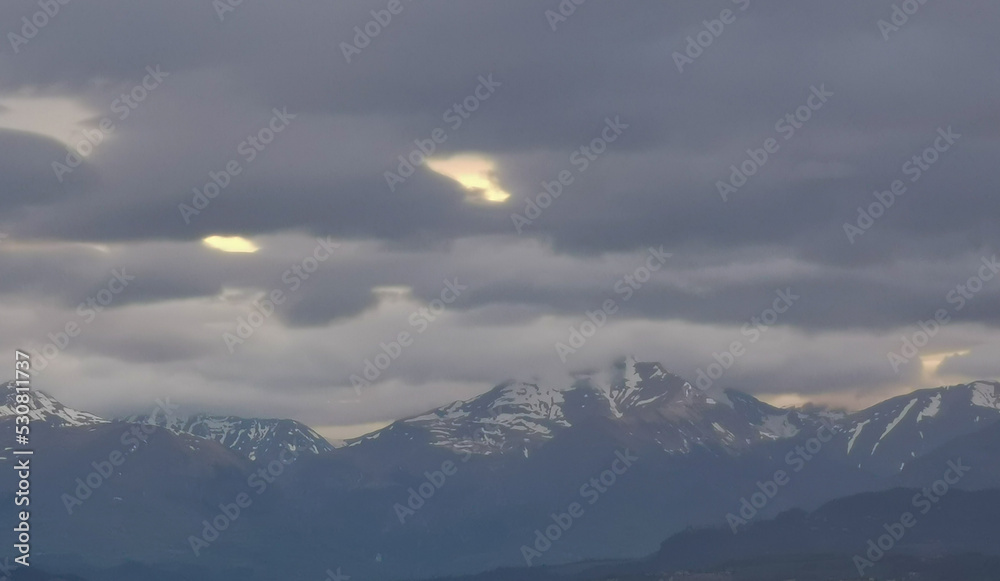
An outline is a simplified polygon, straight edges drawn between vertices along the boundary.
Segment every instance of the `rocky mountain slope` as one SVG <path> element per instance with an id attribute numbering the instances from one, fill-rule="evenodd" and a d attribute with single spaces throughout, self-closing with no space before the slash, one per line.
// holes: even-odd
<path id="1" fill-rule="evenodd" d="M 28 414 L 33 425 L 43 424 L 52 428 L 90 426 L 112 423 L 148 424 L 166 429 L 176 434 L 184 434 L 215 441 L 251 460 L 274 459 L 282 450 L 305 451 L 314 454 L 329 452 L 335 448 L 312 429 L 297 421 L 284 419 L 243 418 L 232 416 L 215 416 L 204 414 L 182 417 L 173 414 L 168 402 L 160 402 L 153 414 L 136 415 L 114 420 L 102 418 L 94 414 L 69 408 L 43 391 L 33 389 L 27 393 L 30 399 Z M 12 383 L 2 385 L 3 403 L 0 407 L 0 420 L 16 415 L 16 393 Z"/>
<path id="2" fill-rule="evenodd" d="M 237 561 L 251 579 L 279 575 L 306 576 L 335 562 L 356 575 L 390 579 L 443 576 L 525 564 L 522 550 L 574 502 L 585 508 L 562 539 L 540 554 L 531 565 L 565 563 L 597 558 L 636 558 L 655 552 L 661 541 L 692 526 L 726 526 L 727 519 L 781 470 L 790 480 L 748 519 L 741 532 L 788 509 L 814 510 L 832 499 L 901 486 L 920 487 L 951 457 L 967 456 L 987 465 L 1000 447 L 999 384 L 986 382 L 915 392 L 849 415 L 814 410 L 778 409 L 736 390 L 701 390 L 655 363 L 626 358 L 610 369 L 558 387 L 510 380 L 469 401 L 450 404 L 404 420 L 334 449 L 306 426 L 287 420 L 263 420 L 201 415 L 178 419 L 165 413 L 113 422 L 69 408 L 37 391 L 30 407 L 40 430 L 37 441 L 54 452 L 39 460 L 48 492 L 38 501 L 37 521 L 60 533 L 45 540 L 47 558 L 72 574 L 83 560 L 96 569 L 123 566 L 130 560 L 219 571 Z M 284 451 L 309 451 L 281 470 L 235 525 L 198 558 L 185 540 L 218 515 L 221 505 L 247 490 L 260 465 Z M 69 513 L 61 500 L 123 444 L 126 431 L 158 426 L 148 444 L 128 446 L 129 460 L 89 496 L 84 507 Z M 982 469 L 967 478 L 971 490 L 1000 488 L 1000 470 Z M 13 425 L 10 395 L 0 408 L 0 429 Z M 14 490 L 10 479 L 0 482 L 0 492 Z"/>

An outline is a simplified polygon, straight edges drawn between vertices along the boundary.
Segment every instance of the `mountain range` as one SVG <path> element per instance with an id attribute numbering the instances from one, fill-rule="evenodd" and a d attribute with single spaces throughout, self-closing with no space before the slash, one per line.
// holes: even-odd
<path id="1" fill-rule="evenodd" d="M 824 548 L 806 541 L 816 521 L 836 501 L 922 488 L 937 480 L 949 460 L 964 458 L 975 468 L 957 487 L 970 491 L 1000 490 L 1000 472 L 991 461 L 1000 446 L 1000 384 L 988 381 L 917 391 L 851 414 L 813 409 L 779 409 L 737 390 L 701 390 L 656 363 L 625 358 L 610 369 L 559 387 L 510 380 L 475 398 L 427 411 L 336 447 L 296 421 L 213 416 L 174 417 L 165 411 L 112 420 L 68 408 L 41 392 L 32 392 L 32 437 L 36 449 L 33 522 L 46 569 L 93 579 L 114 579 L 132 566 L 186 579 L 196 573 L 222 579 L 319 578 L 329 568 L 362 578 L 396 579 L 475 574 L 500 568 L 527 567 L 534 573 L 558 564 L 608 559 L 624 563 L 655 563 L 657 571 L 715 564 L 741 556 L 749 539 L 800 537 L 802 552 Z M 213 537 L 211 523 L 242 493 L 252 501 L 204 546 L 194 540 Z M 548 546 L 538 538 L 577 503 L 583 512 Z M 12 433 L 13 398 L 8 387 L 6 405 L 0 407 L 0 428 Z M 718 550 L 692 551 L 684 536 L 707 535 Z M 16 483 L 5 470 L 0 489 L 12 496 Z M 101 473 L 114 451 L 121 452 L 125 462 Z M 13 501 L 0 508 L 13 518 Z"/>

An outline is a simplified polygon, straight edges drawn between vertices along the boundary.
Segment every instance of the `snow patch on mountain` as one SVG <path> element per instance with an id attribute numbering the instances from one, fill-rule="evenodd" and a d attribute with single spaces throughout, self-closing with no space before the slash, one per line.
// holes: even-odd
<path id="1" fill-rule="evenodd" d="M 885 430 L 878 440 L 880 441 L 883 439 L 894 429 L 895 429 L 906 416 L 911 409 L 915 406 L 918 401 L 918 398 L 913 398 L 903 409 L 901 413 L 892 421 L 886 426 Z"/>
<path id="2" fill-rule="evenodd" d="M 940 393 L 933 395 L 930 402 L 918 415 L 917 420 L 918 423 L 926 417 L 935 417 L 940 412 L 941 408 L 942 394 Z"/>
<path id="3" fill-rule="evenodd" d="M 974 406 L 982 407 L 1000 410 L 1000 399 L 997 394 L 996 385 L 983 382 L 977 382 L 971 386 L 973 391 L 971 401 Z"/>
<path id="4" fill-rule="evenodd" d="M 493 410 L 502 410 L 511 409 L 516 413 L 500 413 L 497 417 L 497 423 L 504 423 L 505 418 L 517 422 L 525 417 L 554 420 L 568 426 L 563 417 L 561 405 L 564 401 L 561 391 L 553 389 L 545 389 L 533 384 L 518 383 L 504 390 L 501 395 L 489 407 Z"/>
<path id="5" fill-rule="evenodd" d="M 641 364 L 654 370 L 644 379 L 638 368 L 640 364 L 634 357 L 627 357 L 624 362 L 622 382 L 620 386 L 612 386 L 610 393 L 616 416 L 620 417 L 627 409 L 644 406 L 662 399 L 670 393 L 665 389 L 652 389 L 654 384 L 662 384 L 668 382 L 670 378 L 665 370 L 658 363 L 648 364 Z"/>
<path id="6" fill-rule="evenodd" d="M 109 423 L 109 421 L 96 415 L 67 407 L 54 398 L 39 390 L 30 390 L 25 393 L 29 396 L 29 403 L 20 405 L 27 405 L 28 409 L 27 415 L 32 422 L 44 423 L 53 427 L 80 426 Z M 0 418 L 17 415 L 16 409 L 19 405 L 16 400 L 17 393 L 14 382 L 12 382 L 5 385 L 5 398 L 3 403 L 0 407 Z"/>
<path id="7" fill-rule="evenodd" d="M 403 421 L 416 423 L 425 422 L 429 422 L 437 420 L 454 420 L 469 416 L 469 412 L 462 408 L 463 402 L 458 401 L 446 406 L 433 410 L 426 414 L 408 419 Z"/>
<path id="8" fill-rule="evenodd" d="M 794 438 L 805 427 L 822 421 L 818 416 L 797 411 L 779 410 L 752 397 L 738 392 L 727 393 L 721 389 L 702 390 L 668 371 L 660 363 L 639 361 L 628 356 L 606 370 L 577 377 L 570 386 L 552 387 L 512 380 L 468 401 L 454 403 L 395 423 L 379 432 L 407 441 L 426 441 L 431 445 L 462 453 L 524 455 L 581 421 L 601 417 L 611 420 L 624 436 L 658 443 L 666 452 L 682 454 L 691 452 L 695 446 L 734 451 L 760 442 Z M 351 446 L 375 439 L 370 435 L 350 442 Z"/>
<path id="9" fill-rule="evenodd" d="M 253 460 L 274 458 L 284 450 L 295 452 L 306 451 L 315 454 L 332 451 L 334 447 L 311 428 L 293 420 L 281 419 L 261 419 L 201 414 L 185 417 L 176 416 L 159 410 L 151 416 L 141 415 L 127 417 L 125 421 L 155 425 L 177 434 L 185 434 L 215 441 Z"/>
<path id="10" fill-rule="evenodd" d="M 872 420 L 865 420 L 855 425 L 853 429 L 851 437 L 849 441 L 847 450 L 848 454 L 851 452 L 857 439 L 860 435 L 865 426 L 869 424 Z"/>
<path id="11" fill-rule="evenodd" d="M 464 402 L 455 402 L 424 414 L 400 421 L 400 429 L 415 428 L 425 431 L 430 437 L 432 445 L 448 448 L 456 451 L 489 454 L 517 449 L 524 453 L 526 443 L 550 439 L 557 430 L 571 426 L 562 409 L 565 403 L 564 389 L 549 388 L 526 382 L 507 382 L 480 396 Z"/>
<path id="12" fill-rule="evenodd" d="M 760 427 L 761 434 L 766 437 L 777 440 L 794 437 L 800 432 L 799 428 L 793 425 L 789 420 L 790 412 L 782 415 L 767 415 Z"/>

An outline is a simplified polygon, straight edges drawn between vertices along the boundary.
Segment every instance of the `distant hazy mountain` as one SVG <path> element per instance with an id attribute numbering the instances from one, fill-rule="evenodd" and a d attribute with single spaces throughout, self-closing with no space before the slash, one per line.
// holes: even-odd
<path id="1" fill-rule="evenodd" d="M 950 456 L 966 455 L 988 465 L 1000 447 L 1000 384 L 987 382 L 915 392 L 849 415 L 817 411 L 778 409 L 736 390 L 701 390 L 655 363 L 624 359 L 610 369 L 559 387 L 510 380 L 469 401 L 451 404 L 396 423 L 335 449 L 309 428 L 297 422 L 197 415 L 183 420 L 159 414 L 113 422 L 68 408 L 37 391 L 31 407 L 41 429 L 35 441 L 51 452 L 38 458 L 41 489 L 36 519 L 61 534 L 45 538 L 45 559 L 67 572 L 128 565 L 129 561 L 218 572 L 239 562 L 244 579 L 315 576 L 335 563 L 353 576 L 385 579 L 424 578 L 525 565 L 522 547 L 534 545 L 538 535 L 577 502 L 584 512 L 560 538 L 533 560 L 532 566 L 600 558 L 636 558 L 656 552 L 661 541 L 690 527 L 720 526 L 780 471 L 790 480 L 740 527 L 740 538 L 768 518 L 792 508 L 814 509 L 837 498 L 899 486 L 924 487 Z M 127 446 L 129 458 L 70 516 L 61 499 L 123 443 L 124 432 L 144 423 L 161 427 L 145 444 Z M 242 491 L 255 499 L 238 521 L 196 559 L 188 541 Z M 305 451 L 258 495 L 250 484 L 256 471 L 283 450 Z M 1000 469 L 984 468 L 959 485 L 973 489 L 1000 489 Z M 0 430 L 12 429 L 10 397 L 0 409 Z M 13 480 L 0 478 L 0 492 L 13 493 Z"/>
<path id="2" fill-rule="evenodd" d="M 161 409 L 153 415 L 137 415 L 124 418 L 126 422 L 156 425 L 176 433 L 182 433 L 213 440 L 253 460 L 274 459 L 283 450 L 304 450 L 314 454 L 332 451 L 334 447 L 312 429 L 294 420 L 280 419 L 250 419 L 233 416 L 216 416 L 201 414 L 184 417 L 169 416 Z"/>
<path id="3" fill-rule="evenodd" d="M 734 535 L 726 528 L 689 529 L 666 540 L 657 552 L 640 560 L 594 561 L 552 567 L 514 568 L 465 577 L 453 581 L 664 581 L 838 581 L 861 578 L 882 581 L 994 581 L 1000 578 L 1000 550 L 992 532 L 1000 515 L 1000 504 L 993 500 L 1000 489 L 976 492 L 957 490 L 947 494 L 925 514 L 912 507 L 912 497 L 921 493 L 918 489 L 896 489 L 860 494 L 833 501 L 811 512 L 794 510 L 752 525 L 746 534 Z M 896 539 L 888 551 L 883 551 L 869 564 L 861 561 L 864 575 L 860 577 L 855 556 L 867 560 L 870 541 L 888 533 L 883 525 L 896 523 L 907 508 L 915 513 L 915 524 Z"/>
<path id="4" fill-rule="evenodd" d="M 898 474 L 909 463 L 953 439 L 976 431 L 1000 420 L 1000 383 L 980 381 L 971 384 L 923 390 L 890 399 L 846 418 L 843 427 L 849 434 L 847 453 L 852 461 L 858 464 L 859 468 L 881 475 Z"/>
<path id="5" fill-rule="evenodd" d="M 821 417 L 794 411 L 780 410 L 736 391 L 703 392 L 681 378 L 668 372 L 659 363 L 643 363 L 627 357 L 614 370 L 606 383 L 595 377 L 578 381 L 569 387 L 559 388 L 514 381 L 506 382 L 469 401 L 457 402 L 393 424 L 381 430 L 348 442 L 349 446 L 364 445 L 375 440 L 416 441 L 463 454 L 492 455 L 512 454 L 526 456 L 575 425 L 600 417 L 612 421 L 624 435 L 655 444 L 668 453 L 683 454 L 701 447 L 735 452 L 761 442 L 793 438 L 805 427 L 819 425 Z"/>
<path id="6" fill-rule="evenodd" d="M 76 410 L 65 406 L 54 398 L 39 390 L 32 389 L 23 393 L 29 396 L 30 400 L 28 415 L 32 423 L 43 423 L 51 427 L 77 426 L 104 423 L 109 421 L 92 414 Z M 15 400 L 17 393 L 13 383 L 7 383 L 2 386 L 3 394 L 3 405 L 0 405 L 0 419 L 16 415 L 15 409 L 18 405 Z"/>
<path id="7" fill-rule="evenodd" d="M 887 491 L 861 494 L 833 501 L 810 513 L 795 511 L 784 513 L 777 518 L 752 525 L 746 534 L 734 535 L 727 529 L 688 531 L 668 539 L 647 566 L 648 570 L 671 571 L 712 567 L 730 562 L 768 557 L 800 558 L 804 555 L 838 556 L 836 569 L 829 568 L 829 572 L 853 578 L 859 577 L 853 558 L 856 554 L 866 559 L 870 541 L 888 533 L 884 526 L 898 523 L 902 514 L 910 510 L 916 523 L 905 531 L 886 553 L 890 555 L 908 554 L 923 557 L 970 554 L 1000 555 L 1000 546 L 996 544 L 995 524 L 1000 517 L 1000 503 L 996 502 L 997 489 L 977 492 L 954 490 L 941 497 L 937 503 L 926 502 L 928 513 L 922 513 L 923 505 L 914 508 L 912 498 L 920 493 L 920 489 L 894 489 Z M 876 572 L 879 568 L 864 566 L 865 572 Z M 1000 575 L 1000 569 L 994 568 L 992 573 Z"/>

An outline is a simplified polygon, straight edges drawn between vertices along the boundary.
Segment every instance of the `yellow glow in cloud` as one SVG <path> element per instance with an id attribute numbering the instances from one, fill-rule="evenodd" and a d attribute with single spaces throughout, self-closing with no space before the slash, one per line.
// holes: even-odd
<path id="1" fill-rule="evenodd" d="M 259 247 L 249 240 L 239 236 L 232 236 L 228 237 L 220 236 L 210 236 L 203 239 L 202 243 L 211 248 L 225 252 L 242 253 L 253 253 L 258 251 Z"/>
<path id="2" fill-rule="evenodd" d="M 319 434 L 333 443 L 357 437 L 368 434 L 385 427 L 392 422 L 374 422 L 370 423 L 344 426 L 316 426 L 315 429 Z M 343 400 L 337 403 L 352 403 L 356 400 Z"/>
<path id="3" fill-rule="evenodd" d="M 799 394 L 791 393 L 781 393 L 779 394 L 759 394 L 755 396 L 760 400 L 768 404 L 778 408 L 800 407 L 810 403 L 809 399 Z"/>
<path id="4" fill-rule="evenodd" d="M 8 129 L 33 133 L 61 141 L 66 146 L 75 148 L 75 145 L 84 139 L 81 131 L 97 116 L 97 112 L 89 109 L 71 98 L 17 96 L 15 97 L 0 98 L 0 129 Z"/>
<path id="5" fill-rule="evenodd" d="M 466 154 L 443 159 L 428 159 L 426 164 L 432 171 L 453 179 L 474 195 L 474 199 L 494 203 L 500 203 L 506 201 L 511 195 L 500 186 L 496 173 L 496 162 L 484 156 L 473 154 Z"/>
<path id="6" fill-rule="evenodd" d="M 925 355 L 920 357 L 925 374 L 930 375 L 936 375 L 940 366 L 948 357 L 955 356 L 963 356 L 969 354 L 969 350 Z"/>
<path id="7" fill-rule="evenodd" d="M 372 293 L 376 295 L 380 300 L 386 300 L 393 301 L 405 299 L 410 296 L 412 292 L 412 288 L 408 286 L 378 286 L 372 288 Z"/>

